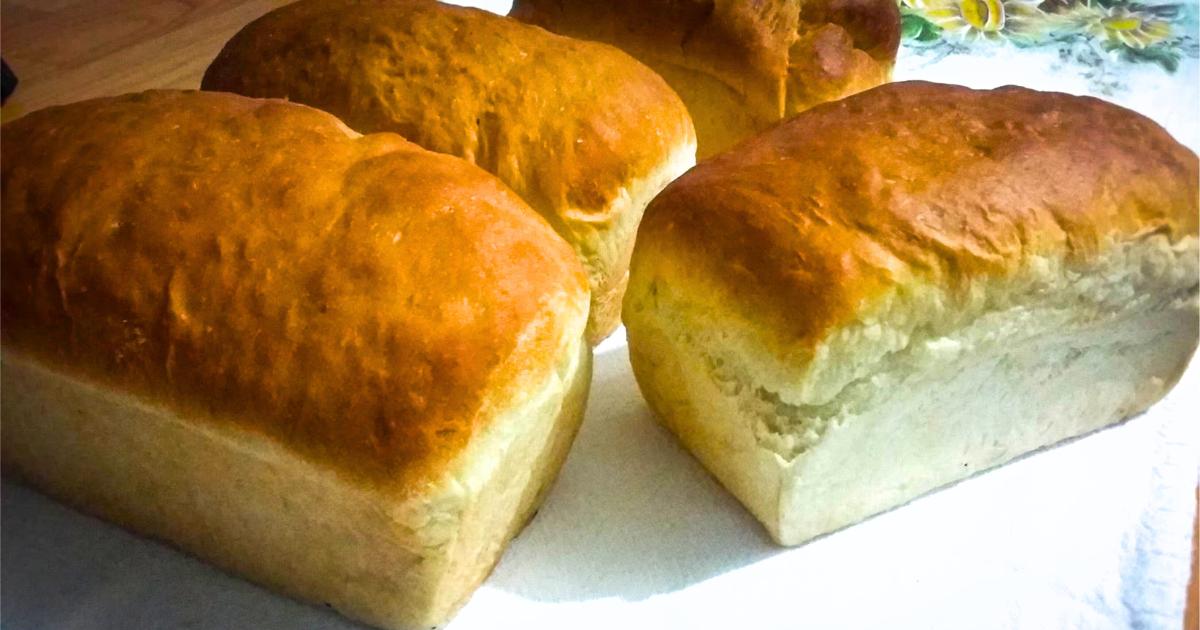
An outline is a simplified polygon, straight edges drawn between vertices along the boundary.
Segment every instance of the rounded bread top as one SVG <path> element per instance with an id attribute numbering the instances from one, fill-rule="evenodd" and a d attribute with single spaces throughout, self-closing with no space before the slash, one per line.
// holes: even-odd
<path id="1" fill-rule="evenodd" d="M 631 267 L 633 278 L 660 261 L 718 283 L 735 309 L 786 347 L 807 352 L 889 290 L 914 282 L 933 283 L 954 294 L 979 278 L 1013 275 L 1034 256 L 1053 257 L 1070 265 L 1088 262 L 1114 244 L 1152 233 L 1164 233 L 1173 241 L 1197 235 L 1200 172 L 1196 156 L 1146 117 L 1097 99 L 1008 87 L 987 91 L 922 82 L 889 84 L 810 110 L 699 165 L 667 187 L 649 206 L 642 223 Z"/>
<path id="2" fill-rule="evenodd" d="M 52 365 L 178 410 L 255 430 L 357 479 L 412 491 L 433 480 L 498 408 L 551 376 L 570 336 L 582 335 L 587 308 L 586 279 L 575 255 L 550 226 L 498 180 L 463 160 L 426 151 L 392 134 L 360 136 L 326 113 L 296 104 L 214 93 L 157 91 L 53 107 L 7 123 L 3 129 L 3 330 L 5 347 L 33 353 Z"/>
<path id="3" fill-rule="evenodd" d="M 330 111 L 361 132 L 392 131 L 426 148 L 463 157 L 495 174 L 558 227 L 585 218 L 590 224 L 615 220 L 606 214 L 631 181 L 658 169 L 680 147 L 696 143 L 688 110 L 661 77 L 625 53 L 607 45 L 563 37 L 507 17 L 427 0 L 310 0 L 284 6 L 252 22 L 230 40 L 206 72 L 202 87 L 253 96 L 286 98 Z"/>

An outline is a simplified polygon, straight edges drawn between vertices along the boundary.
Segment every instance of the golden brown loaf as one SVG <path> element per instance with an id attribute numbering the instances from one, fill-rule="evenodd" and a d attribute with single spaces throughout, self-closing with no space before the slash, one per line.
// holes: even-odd
<path id="1" fill-rule="evenodd" d="M 463 157 L 497 175 L 542 214 L 577 251 L 588 270 L 593 297 L 590 336 L 596 342 L 617 326 L 632 239 L 645 204 L 667 183 L 694 163 L 695 137 L 685 106 L 660 77 L 616 48 L 564 38 L 487 12 L 419 0 L 321 0 L 299 2 L 269 13 L 241 30 L 224 48 L 205 74 L 203 88 L 263 97 L 282 97 L 330 111 L 361 132 L 393 131 L 426 148 Z"/>
<path id="2" fill-rule="evenodd" d="M 772 0 L 761 2 L 730 0 L 615 0 L 607 3 L 584 0 L 515 0 L 512 16 L 561 34 L 608 43 L 621 48 L 660 73 L 684 100 L 695 122 L 701 158 L 717 153 L 783 119 L 823 102 L 846 96 L 888 81 L 898 48 L 900 32 L 898 6 L 893 0 Z"/>
<path id="3" fill-rule="evenodd" d="M 1054 255 L 1080 265 L 1097 256 L 1114 240 L 1129 240 L 1149 231 L 1178 239 L 1197 233 L 1197 158 L 1149 119 L 1098 100 L 1010 87 L 986 92 L 917 81 L 877 88 L 857 98 L 831 104 L 787 123 L 692 171 L 656 199 L 639 233 L 650 242 L 675 244 L 737 296 L 749 316 L 772 323 L 767 329 L 798 353 L 810 352 L 831 330 L 853 319 L 863 303 L 877 298 L 903 278 L 919 278 L 964 291 L 974 278 L 1016 273 L 1030 257 Z M 686 245 L 704 241 L 704 251 Z"/>
<path id="4" fill-rule="evenodd" d="M 1154 123 L 1130 111 L 1093 99 L 1009 87 L 987 92 L 921 82 L 888 85 L 814 109 L 693 169 L 666 189 L 647 209 L 633 258 L 624 315 L 638 381 L 658 414 L 784 544 L 794 544 L 851 523 L 1017 455 L 1128 417 L 1159 399 L 1178 378 L 1197 344 L 1198 159 Z"/>
<path id="5" fill-rule="evenodd" d="M 392 134 L 360 136 L 326 113 L 288 103 L 201 92 L 151 92 L 42 110 L 3 126 L 4 463 L 57 495 L 303 597 L 331 603 L 354 617 L 388 625 L 439 622 L 481 581 L 554 472 L 579 419 L 588 363 L 583 337 L 588 297 L 584 274 L 573 252 L 540 217 L 497 179 L 460 159 L 426 151 Z M 515 503 L 492 506 L 500 486 Z M 349 496 L 371 516 L 357 521 Z M 217 505 L 202 503 L 203 496 L 224 497 Z M 411 550 L 399 560 L 387 549 Z"/>

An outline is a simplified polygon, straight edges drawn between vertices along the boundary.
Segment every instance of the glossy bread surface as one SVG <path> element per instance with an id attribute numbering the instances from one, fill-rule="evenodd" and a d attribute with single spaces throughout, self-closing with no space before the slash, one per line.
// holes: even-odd
<path id="1" fill-rule="evenodd" d="M 103 384 L 217 421 L 247 426 L 361 481 L 415 490 L 462 450 L 492 409 L 556 365 L 565 321 L 587 302 L 583 273 L 574 255 L 543 220 L 495 178 L 457 158 L 427 152 L 393 134 L 357 135 L 329 114 L 294 104 L 201 92 L 151 92 L 42 110 L 3 126 L 3 332 L 5 345 Z"/>
<path id="2" fill-rule="evenodd" d="M 1157 232 L 1175 241 L 1197 232 L 1200 172 L 1196 156 L 1149 119 L 1097 99 L 1008 87 L 987 91 L 921 82 L 890 84 L 811 110 L 691 170 L 654 199 L 644 218 L 633 263 L 669 248 L 738 297 L 733 303 L 791 351 L 810 352 L 830 331 L 853 320 L 864 305 L 897 285 L 927 281 L 964 298 L 974 279 L 1014 274 L 1036 256 L 1061 257 L 1074 264 L 1087 263 L 1114 243 Z"/>

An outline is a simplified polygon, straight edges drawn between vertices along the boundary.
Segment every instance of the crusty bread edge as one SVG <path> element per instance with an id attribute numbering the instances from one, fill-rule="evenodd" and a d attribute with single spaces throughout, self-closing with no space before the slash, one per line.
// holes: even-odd
<path id="1" fill-rule="evenodd" d="M 582 419 L 591 375 L 591 349 L 583 340 L 581 307 L 552 363 L 535 388 L 519 391 L 507 405 L 497 407 L 495 414 L 435 485 L 415 495 L 401 496 L 383 486 L 372 487 L 301 458 L 271 439 L 232 425 L 185 418 L 158 403 L 111 390 L 53 369 L 35 358 L 5 350 L 0 360 L 2 388 L 3 461 L 6 470 L 63 501 L 146 535 L 162 539 L 232 572 L 313 603 L 326 603 L 350 617 L 386 628 L 426 628 L 446 622 L 486 577 L 511 537 L 526 523 L 552 483 Z"/>
<path id="2" fill-rule="evenodd" d="M 567 240 L 576 250 L 587 272 L 592 293 L 587 338 L 594 347 L 613 332 L 620 323 L 622 301 L 628 282 L 629 265 L 639 224 L 647 205 L 670 183 L 696 164 L 696 145 L 694 136 L 681 144 L 654 170 L 622 187 L 602 213 L 566 212 L 567 221 L 562 228 L 572 234 Z M 615 217 L 615 220 L 597 224 L 595 217 Z"/>
<path id="3" fill-rule="evenodd" d="M 1031 275 L 1059 284 L 1063 305 L 1047 301 L 1042 314 L 999 309 L 954 324 L 943 337 L 911 339 L 920 346 L 922 373 L 936 380 L 926 390 L 932 399 L 960 371 L 970 369 L 971 360 L 1010 352 L 1040 355 L 1059 351 L 1041 344 L 1075 335 L 1082 339 L 1098 328 L 1123 326 L 1126 335 L 1142 334 L 1151 321 L 1165 325 L 1164 337 L 1109 361 L 1108 367 L 1085 373 L 1073 361 L 1089 359 L 1086 349 L 1064 348 L 1063 378 L 1126 374 L 1147 368 L 1117 389 L 1108 385 L 1102 396 L 1079 388 L 1072 407 L 1089 411 L 1031 418 L 1019 414 L 996 425 L 955 417 L 953 401 L 930 425 L 899 432 L 928 443 L 916 452 L 845 429 L 849 423 L 872 424 L 871 431 L 887 432 L 886 426 L 912 383 L 895 384 L 870 368 L 900 350 L 870 346 L 881 340 L 913 337 L 913 332 L 877 331 L 865 336 L 851 326 L 828 331 L 830 344 L 862 347 L 861 356 L 835 349 L 819 352 L 829 364 L 861 363 L 850 381 L 896 392 L 870 400 L 863 417 L 832 410 L 825 395 L 806 403 L 813 382 L 832 382 L 823 369 L 789 364 L 750 323 L 721 307 L 721 288 L 671 264 L 670 253 L 661 250 L 634 275 L 625 311 L 631 359 L 639 386 L 658 418 L 763 524 L 778 544 L 794 545 L 848 525 L 1036 449 L 1113 424 L 1143 411 L 1167 393 L 1179 379 L 1196 347 L 1200 324 L 1197 319 L 1197 239 L 1190 235 L 1173 244 L 1162 234 L 1149 234 L 1115 245 L 1107 254 L 1081 268 L 1065 269 L 1034 262 L 1020 278 L 994 279 L 979 289 L 986 292 L 1030 291 L 1014 304 L 1036 307 L 1045 287 L 1027 284 Z M 815 430 L 814 441 L 799 448 L 768 422 L 779 404 L 806 413 L 832 413 L 825 423 L 802 428 Z M 987 316 L 995 337 L 987 340 L 954 337 Z M 1061 308 L 1077 308 L 1084 320 L 1064 323 L 1052 319 Z M 1088 322 L 1086 314 L 1099 303 L 1113 312 Z M 1004 426 L 1009 436 L 992 444 L 983 438 Z M 934 461 L 933 451 L 957 453 L 955 462 Z M 857 468 L 853 457 L 869 457 L 868 465 Z M 732 376 L 724 383 L 712 377 L 715 371 Z M 908 312 L 897 319 L 922 325 Z M 1057 409 L 1057 396 L 1043 407 Z M 1014 401 L 1025 393 L 1013 390 Z M 766 418 L 747 409 L 763 410 Z"/>

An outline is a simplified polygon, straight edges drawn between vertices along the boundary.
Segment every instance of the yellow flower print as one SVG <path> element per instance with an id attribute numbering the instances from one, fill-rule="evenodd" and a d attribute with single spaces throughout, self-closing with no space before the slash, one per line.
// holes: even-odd
<path id="1" fill-rule="evenodd" d="M 1079 29 L 1102 41 L 1139 50 L 1168 39 L 1172 33 L 1171 23 L 1151 14 L 1118 6 L 1107 8 L 1089 3 L 1078 5 L 1068 12 L 1065 17 L 1075 23 Z"/>
<path id="2" fill-rule="evenodd" d="M 1047 23 L 1045 15 L 1038 7 L 1042 0 L 912 0 L 912 4 L 923 16 L 946 32 L 955 34 L 968 41 L 987 39 L 991 40 L 1032 38 L 1042 30 Z"/>

